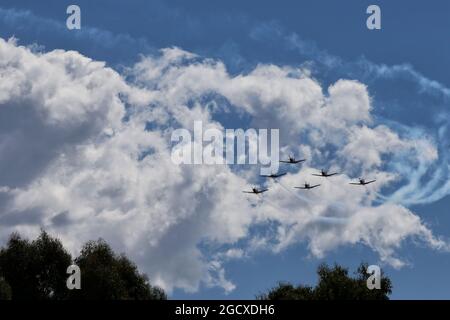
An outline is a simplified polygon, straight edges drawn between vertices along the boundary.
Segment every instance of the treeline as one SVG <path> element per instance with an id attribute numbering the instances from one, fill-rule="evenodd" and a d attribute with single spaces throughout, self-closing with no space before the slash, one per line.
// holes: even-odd
<path id="1" fill-rule="evenodd" d="M 74 259 L 63 246 L 59 239 L 53 238 L 43 231 L 36 240 L 32 241 L 23 238 L 18 234 L 12 234 L 5 248 L 0 249 L 0 299 L 27 300 L 65 300 L 69 299 L 88 300 L 140 300 L 167 299 L 166 295 L 163 290 L 150 284 L 146 275 L 139 273 L 137 266 L 124 255 L 117 255 L 104 240 L 92 241 L 86 243 L 83 247 L 79 256 Z M 66 283 L 69 276 L 66 269 L 73 264 L 77 265 L 81 271 L 81 289 L 69 290 Z"/>
<path id="2" fill-rule="evenodd" d="M 275 287 L 257 296 L 258 299 L 265 300 L 305 300 L 309 301 L 316 300 L 388 300 L 392 290 L 392 284 L 390 279 L 384 274 L 380 274 L 380 285 L 379 289 L 368 289 L 367 281 L 369 276 L 367 272 L 368 266 L 366 263 L 362 263 L 356 271 L 353 277 L 349 274 L 348 269 L 338 265 L 335 265 L 331 267 L 325 264 L 320 265 L 317 270 L 318 281 L 315 287 L 302 285 L 295 286 L 289 283 L 280 283 Z"/>
<path id="3" fill-rule="evenodd" d="M 163 300 L 167 299 L 166 293 L 160 288 L 151 285 L 147 276 L 139 272 L 137 266 L 124 255 L 117 255 L 104 240 L 90 241 L 83 246 L 79 256 L 73 258 L 63 246 L 60 240 L 50 236 L 43 230 L 38 238 L 32 241 L 23 238 L 18 234 L 13 234 L 10 238 L 5 247 L 0 250 L 0 300 L 67 300 L 71 299 L 84 300 Z M 264 293 L 257 295 L 256 299 L 267 300 L 387 300 L 392 290 L 391 280 L 382 274 L 379 289 L 368 289 L 367 282 L 367 264 L 361 264 L 353 277 L 349 275 L 348 269 L 338 265 L 331 267 L 322 264 L 317 268 L 318 280 L 316 287 L 301 285 L 295 286 L 289 283 L 281 283 Z M 77 265 L 81 271 L 81 289 L 69 290 L 67 284 L 68 277 L 67 268 L 73 264 Z"/>

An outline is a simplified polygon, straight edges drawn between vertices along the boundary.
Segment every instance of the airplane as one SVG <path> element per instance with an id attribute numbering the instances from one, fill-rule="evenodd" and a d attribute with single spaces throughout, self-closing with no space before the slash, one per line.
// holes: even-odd
<path id="1" fill-rule="evenodd" d="M 333 176 L 339 174 L 337 173 L 333 173 L 329 174 L 327 171 L 323 170 L 322 169 L 320 174 L 311 174 L 314 176 L 324 177 L 328 177 Z"/>
<path id="2" fill-rule="evenodd" d="M 365 181 L 365 179 L 359 178 L 359 182 L 357 183 L 351 183 L 349 184 L 356 185 L 366 185 L 374 182 L 377 180 Z"/>
<path id="3" fill-rule="evenodd" d="M 275 178 L 277 178 L 285 175 L 288 173 L 282 173 L 280 174 L 263 175 L 259 175 L 262 177 Z"/>
<path id="4" fill-rule="evenodd" d="M 306 159 L 304 159 L 296 160 L 295 157 L 289 156 L 288 160 L 286 161 L 281 160 L 278 162 L 282 163 L 295 164 L 306 161 Z"/>
<path id="5" fill-rule="evenodd" d="M 309 183 L 305 183 L 304 186 L 305 187 L 293 187 L 295 188 L 307 190 L 315 188 L 320 186 L 320 184 L 315 185 L 311 186 Z"/>
<path id="6" fill-rule="evenodd" d="M 256 194 L 260 194 L 265 192 L 269 190 L 268 189 L 264 189 L 258 190 L 255 186 L 254 188 L 253 186 L 252 191 L 242 191 L 243 193 Z"/>

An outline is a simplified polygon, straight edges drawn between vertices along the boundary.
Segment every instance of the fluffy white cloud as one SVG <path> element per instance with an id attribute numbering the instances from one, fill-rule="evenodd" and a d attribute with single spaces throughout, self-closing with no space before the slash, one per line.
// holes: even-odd
<path id="1" fill-rule="evenodd" d="M 178 287 L 194 292 L 201 285 L 223 287 L 227 292 L 236 286 L 225 277 L 224 261 L 246 257 L 257 249 L 279 251 L 296 242 L 306 242 L 314 256 L 321 256 L 340 245 L 362 243 L 379 253 L 381 260 L 398 267 L 404 262 L 394 254 L 404 240 L 413 236 L 438 249 L 446 249 L 448 245 L 434 237 L 418 216 L 400 205 L 391 203 L 374 206 L 380 190 L 396 178 L 395 172 L 387 171 L 382 160 L 406 151 L 419 162 L 421 146 L 432 152 L 434 146 L 425 140 L 405 140 L 386 126 L 372 125 L 370 98 L 364 85 L 354 81 L 340 80 L 324 91 L 319 83 L 302 70 L 261 64 L 248 74 L 231 76 L 222 63 L 205 59 L 176 48 L 163 50 L 160 56 L 146 58 L 128 71 L 129 81 L 113 70 L 75 52 L 55 51 L 38 55 L 12 42 L 0 41 L 0 182 L 0 229 L 3 239 L 14 229 L 33 237 L 43 227 L 61 238 L 75 252 L 85 240 L 103 237 L 117 250 L 126 252 L 148 273 L 153 282 L 168 289 Z M 236 119 L 244 113 L 254 126 L 281 129 L 283 152 L 300 151 L 309 158 L 303 170 L 290 173 L 278 182 L 269 182 L 269 191 L 264 198 L 247 197 L 240 192 L 254 181 L 254 168 L 238 170 L 225 166 L 175 165 L 170 160 L 171 149 L 170 136 L 172 130 L 181 127 L 192 128 L 194 120 L 203 120 L 205 125 L 222 128 L 221 117 L 230 114 Z M 367 188 L 349 187 L 347 174 L 337 176 L 332 182 L 323 180 L 321 189 L 306 193 L 296 192 L 292 187 L 309 180 L 316 167 L 325 164 L 334 170 L 353 168 L 348 172 L 373 174 L 380 182 Z M 249 230 L 253 225 L 270 225 L 264 234 L 250 234 Z"/>

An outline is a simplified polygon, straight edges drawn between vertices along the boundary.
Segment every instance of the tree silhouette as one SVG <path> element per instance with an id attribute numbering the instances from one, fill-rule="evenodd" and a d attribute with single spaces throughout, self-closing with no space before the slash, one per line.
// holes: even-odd
<path id="1" fill-rule="evenodd" d="M 0 300 L 11 300 L 12 296 L 11 288 L 10 286 L 3 277 L 0 277 Z"/>
<path id="2" fill-rule="evenodd" d="M 0 299 L 27 300 L 55 300 L 78 299 L 103 300 L 112 299 L 133 299 L 137 300 L 152 299 L 167 299 L 163 289 L 151 286 L 146 276 L 139 273 L 136 265 L 123 255 L 116 255 L 106 242 L 102 240 L 88 242 L 84 246 L 79 257 L 75 258 L 75 262 L 81 269 L 81 290 L 69 290 L 66 285 L 68 276 L 67 269 L 73 262 L 71 256 L 58 239 L 51 237 L 43 230 L 38 238 L 31 242 L 26 239 L 21 238 L 19 234 L 12 234 L 5 248 L 0 249 Z"/>
<path id="3" fill-rule="evenodd" d="M 72 297 L 77 299 L 96 300 L 126 300 L 130 299 L 135 300 L 163 300 L 167 298 L 164 292 L 159 288 L 150 285 L 146 276 L 139 273 L 135 264 L 123 255 L 117 256 L 105 241 L 101 239 L 97 241 L 91 241 L 85 244 L 79 257 L 75 260 L 75 264 L 79 266 L 82 271 L 82 290 L 72 290 Z"/>
<path id="4" fill-rule="evenodd" d="M 381 288 L 371 290 L 367 288 L 367 279 L 369 275 L 367 273 L 368 264 L 362 263 L 356 271 L 356 277 L 349 276 L 348 269 L 336 264 L 333 267 L 323 264 L 318 267 L 317 272 L 319 279 L 317 285 L 314 287 L 300 285 L 296 286 L 289 283 L 280 283 L 275 287 L 271 289 L 266 293 L 261 294 L 257 296 L 258 299 L 267 300 L 388 300 L 392 290 L 391 280 L 383 274 L 381 276 Z"/>
<path id="5" fill-rule="evenodd" d="M 6 248 L 0 250 L 0 274 L 5 280 L 11 288 L 12 298 L 16 300 L 33 299 L 62 299 L 67 296 L 67 289 L 65 283 L 67 277 L 66 272 L 67 267 L 71 264 L 71 256 L 63 247 L 60 241 L 49 236 L 46 232 L 42 231 L 39 237 L 35 240 L 31 242 L 22 238 L 17 234 L 13 234 L 10 238 Z"/>

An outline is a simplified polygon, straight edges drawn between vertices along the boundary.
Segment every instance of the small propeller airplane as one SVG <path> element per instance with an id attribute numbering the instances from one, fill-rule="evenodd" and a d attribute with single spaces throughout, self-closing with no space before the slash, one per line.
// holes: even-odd
<path id="1" fill-rule="evenodd" d="M 275 174 L 267 175 L 259 175 L 262 177 L 273 178 L 277 178 L 285 175 L 288 173 L 284 172 L 286 173 Z"/>
<path id="2" fill-rule="evenodd" d="M 330 174 L 326 171 L 322 169 L 320 173 L 321 174 L 311 174 L 314 176 L 325 177 L 329 177 L 339 174 L 337 173 L 332 173 Z"/>
<path id="3" fill-rule="evenodd" d="M 312 189 L 320 186 L 320 184 L 315 185 L 311 186 L 309 183 L 305 183 L 303 187 L 294 187 L 294 188 L 306 190 Z"/>
<path id="4" fill-rule="evenodd" d="M 365 179 L 361 178 L 359 178 L 359 182 L 357 183 L 349 183 L 352 185 L 366 185 L 374 182 L 377 180 L 365 181 Z"/>
<path id="5" fill-rule="evenodd" d="M 259 189 L 255 187 L 254 188 L 253 186 L 252 191 L 242 191 L 243 193 L 254 194 L 260 194 L 265 192 L 269 190 L 267 189 Z"/>
<path id="6" fill-rule="evenodd" d="M 306 159 L 302 159 L 296 160 L 294 156 L 293 158 L 290 154 L 287 161 L 280 160 L 279 162 L 282 163 L 295 164 L 300 163 L 306 161 Z"/>

